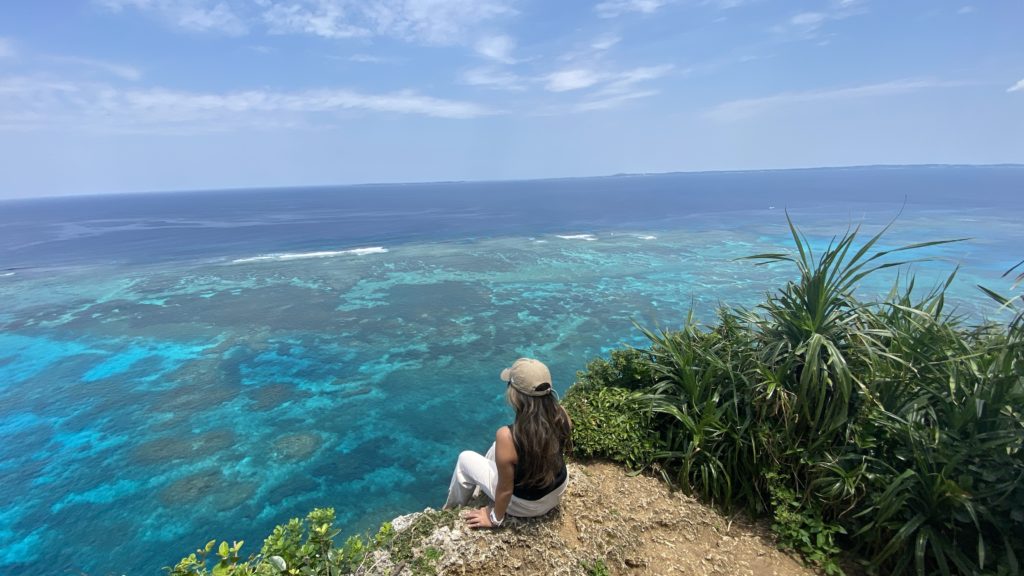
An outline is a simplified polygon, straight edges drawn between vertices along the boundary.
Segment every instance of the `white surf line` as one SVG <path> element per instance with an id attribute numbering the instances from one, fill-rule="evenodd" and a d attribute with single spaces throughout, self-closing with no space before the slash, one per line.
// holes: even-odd
<path id="1" fill-rule="evenodd" d="M 555 235 L 559 238 L 569 240 L 576 240 L 595 241 L 598 239 L 595 235 L 587 233 L 588 234 L 562 235 Z"/>
<path id="2" fill-rule="evenodd" d="M 283 261 L 318 258 L 327 258 L 348 255 L 364 256 L 365 255 L 387 253 L 388 249 L 379 246 L 333 251 L 322 251 L 299 253 L 283 253 L 269 254 L 251 257 L 236 259 L 231 262 L 234 264 L 273 261 Z"/>

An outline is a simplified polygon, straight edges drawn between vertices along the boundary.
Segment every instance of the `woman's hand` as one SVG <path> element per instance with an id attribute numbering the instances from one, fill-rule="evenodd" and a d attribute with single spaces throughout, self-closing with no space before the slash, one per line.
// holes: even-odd
<path id="1" fill-rule="evenodd" d="M 489 518 L 489 507 L 481 507 L 481 508 L 464 512 L 462 516 L 466 523 L 467 527 L 477 529 L 494 528 Z"/>

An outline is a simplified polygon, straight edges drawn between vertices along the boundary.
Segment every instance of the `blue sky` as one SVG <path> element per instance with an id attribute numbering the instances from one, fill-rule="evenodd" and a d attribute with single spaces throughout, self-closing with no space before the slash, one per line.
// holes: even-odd
<path id="1" fill-rule="evenodd" d="M 910 163 L 1024 163 L 1024 2 L 1017 0 L 588 0 L 40 0 L 4 2 L 0 10 L 0 197 L 261 186 L 574 176 L 622 173 Z"/>

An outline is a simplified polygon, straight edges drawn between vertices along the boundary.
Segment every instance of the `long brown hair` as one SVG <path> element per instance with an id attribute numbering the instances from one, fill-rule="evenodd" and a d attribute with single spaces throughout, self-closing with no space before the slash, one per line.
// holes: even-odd
<path id="1" fill-rule="evenodd" d="M 530 396 L 519 393 L 513 386 L 507 386 L 506 399 L 515 411 L 516 417 L 512 432 L 518 458 L 518 466 L 522 473 L 520 484 L 530 487 L 547 487 L 554 481 L 560 470 L 562 449 L 571 442 L 571 425 L 567 416 L 553 393 L 542 396 Z"/>

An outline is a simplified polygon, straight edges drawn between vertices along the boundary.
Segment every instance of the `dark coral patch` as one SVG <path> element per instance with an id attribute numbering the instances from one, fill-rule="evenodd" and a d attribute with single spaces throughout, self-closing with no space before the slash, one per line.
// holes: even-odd
<path id="1" fill-rule="evenodd" d="M 297 433 L 295 434 L 290 434 L 279 437 L 274 443 L 274 455 L 279 458 L 291 461 L 300 461 L 308 459 L 322 443 L 321 439 L 317 434 L 307 433 Z"/>
<path id="2" fill-rule="evenodd" d="M 154 464 L 184 459 L 192 454 L 192 440 L 175 436 L 154 439 L 140 444 L 133 449 L 133 456 L 135 460 L 143 464 Z"/>
<path id="3" fill-rule="evenodd" d="M 215 509 L 222 512 L 227 511 L 234 510 L 246 503 L 251 501 L 254 494 L 259 484 L 253 482 L 232 482 L 228 484 L 223 485 L 215 492 L 212 504 Z"/>
<path id="4" fill-rule="evenodd" d="M 209 469 L 204 471 L 179 479 L 163 490 L 159 497 L 164 504 L 170 506 L 195 503 L 214 492 L 224 481 L 223 473 L 217 469 Z"/>
<path id="5" fill-rule="evenodd" d="M 237 440 L 234 432 L 229 429 L 218 429 L 195 436 L 179 435 L 162 437 L 151 440 L 137 446 L 133 451 L 134 459 L 143 464 L 156 464 L 186 459 L 204 458 L 215 455 L 233 446 Z"/>
<path id="6" fill-rule="evenodd" d="M 264 385 L 253 389 L 249 393 L 253 403 L 253 408 L 260 411 L 268 411 L 287 403 L 308 398 L 311 394 L 298 388 L 294 385 L 282 383 Z"/>

